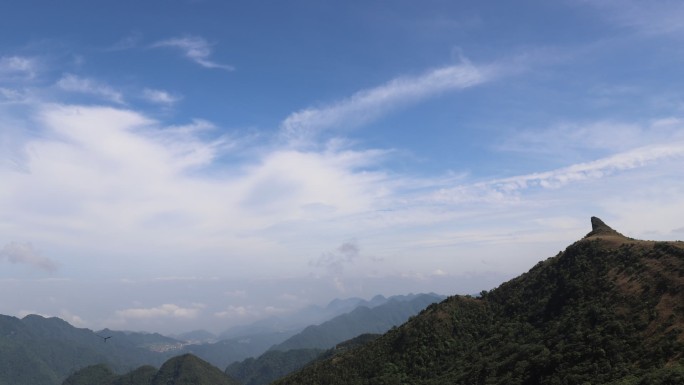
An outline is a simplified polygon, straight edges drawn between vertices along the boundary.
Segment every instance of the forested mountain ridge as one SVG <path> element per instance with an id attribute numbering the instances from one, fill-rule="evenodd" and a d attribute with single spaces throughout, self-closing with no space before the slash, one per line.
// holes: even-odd
<path id="1" fill-rule="evenodd" d="M 185 354 L 168 359 L 159 370 L 149 366 L 144 366 L 123 375 L 118 375 L 112 372 L 106 365 L 100 364 L 87 367 L 78 371 L 65 380 L 62 385 L 239 385 L 239 383 L 209 363 L 191 354 Z"/>
<path id="2" fill-rule="evenodd" d="M 431 305 L 419 315 L 367 345 L 308 367 L 275 383 L 280 385 L 293 384 L 481 384 L 682 384 L 684 380 L 684 243 L 641 241 L 625 237 L 596 218 L 592 218 L 592 232 L 556 256 L 539 263 L 528 272 L 479 297 L 453 296 L 439 304 Z"/>

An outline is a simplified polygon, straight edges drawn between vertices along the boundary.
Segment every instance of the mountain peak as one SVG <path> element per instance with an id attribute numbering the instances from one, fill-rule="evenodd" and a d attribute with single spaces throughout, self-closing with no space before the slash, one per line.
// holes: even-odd
<path id="1" fill-rule="evenodd" d="M 235 385 L 237 382 L 217 368 L 205 361 L 192 354 L 186 354 L 174 357 L 165 362 L 158 371 L 151 385 L 173 384 L 178 385 L 206 385 L 210 384 L 215 385 Z"/>
<path id="2" fill-rule="evenodd" d="M 603 222 L 600 218 L 592 216 L 591 219 L 592 231 L 585 236 L 585 238 L 596 236 L 608 236 L 610 235 L 623 237 L 624 236 Z"/>

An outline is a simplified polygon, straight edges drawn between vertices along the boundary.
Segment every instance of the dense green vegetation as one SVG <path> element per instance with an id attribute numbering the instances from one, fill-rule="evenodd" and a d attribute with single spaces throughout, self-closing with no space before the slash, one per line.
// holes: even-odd
<path id="1" fill-rule="evenodd" d="M 454 296 L 437 305 L 432 305 L 400 327 L 393 329 L 377 340 L 350 352 L 336 355 L 277 382 L 281 385 L 292 384 L 468 384 L 606 384 L 617 385 L 684 384 L 684 245 L 680 242 L 645 242 L 625 238 L 598 220 L 592 220 L 594 231 L 555 257 L 540 263 L 525 274 L 475 298 L 467 296 Z"/>
<path id="2" fill-rule="evenodd" d="M 204 361 L 190 354 L 186 354 L 171 359 L 164 363 L 154 378 L 150 385 L 238 385 L 239 383 L 224 373 L 219 369 Z"/>
<path id="3" fill-rule="evenodd" d="M 123 375 L 116 375 L 105 365 L 100 364 L 87 367 L 75 373 L 65 380 L 62 385 L 239 385 L 239 383 L 210 364 L 191 354 L 187 354 L 180 356 L 174 357 L 165 362 L 159 370 L 150 366 L 144 366 Z"/>

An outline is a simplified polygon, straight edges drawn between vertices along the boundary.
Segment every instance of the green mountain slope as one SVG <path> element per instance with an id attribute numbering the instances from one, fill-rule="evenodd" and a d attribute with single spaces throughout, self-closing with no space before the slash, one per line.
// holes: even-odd
<path id="1" fill-rule="evenodd" d="M 151 385 L 238 385 L 239 383 L 228 376 L 219 369 L 191 354 L 184 355 L 175 357 L 167 361 L 159 370 L 152 381 Z"/>
<path id="2" fill-rule="evenodd" d="M 592 218 L 592 232 L 556 256 L 538 264 L 528 272 L 477 298 L 454 296 L 427 309 L 400 327 L 393 329 L 377 340 L 351 352 L 337 355 L 330 359 L 307 367 L 275 384 L 530 384 L 683 384 L 684 378 L 684 243 L 638 241 L 624 237 L 596 218 Z"/>
<path id="3" fill-rule="evenodd" d="M 239 385 L 239 383 L 204 360 L 190 354 L 186 354 L 171 358 L 163 364 L 159 370 L 150 366 L 144 366 L 122 375 L 116 375 L 106 365 L 100 364 L 87 367 L 78 371 L 65 380 L 61 385 Z"/>

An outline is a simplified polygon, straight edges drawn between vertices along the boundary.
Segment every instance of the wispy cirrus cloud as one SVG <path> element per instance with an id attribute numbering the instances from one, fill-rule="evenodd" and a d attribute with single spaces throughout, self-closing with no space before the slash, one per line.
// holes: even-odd
<path id="1" fill-rule="evenodd" d="M 210 59 L 212 52 L 212 45 L 203 38 L 195 36 L 185 36 L 187 37 L 173 38 L 160 41 L 152 45 L 153 48 L 161 48 L 166 47 L 180 49 L 186 57 L 203 67 L 213 69 L 221 69 L 229 71 L 233 71 L 235 69 L 233 66 L 216 62 Z"/>
<path id="2" fill-rule="evenodd" d="M 479 67 L 465 61 L 461 64 L 434 69 L 418 76 L 404 76 L 396 78 L 380 86 L 360 91 L 347 98 L 323 107 L 308 108 L 292 113 L 281 124 L 281 128 L 285 136 L 292 139 L 306 138 L 327 129 L 336 128 L 353 128 L 369 122 L 376 119 L 384 114 L 407 104 L 413 103 L 444 92 L 468 88 L 492 80 L 496 73 L 490 68 Z"/>
<path id="3" fill-rule="evenodd" d="M 96 96 L 105 100 L 119 104 L 126 104 L 122 93 L 110 86 L 93 79 L 81 77 L 73 74 L 66 74 L 57 81 L 56 85 L 61 89 L 65 91 L 87 94 Z"/>
<path id="4" fill-rule="evenodd" d="M 538 188 L 548 189 L 561 187 L 574 182 L 603 178 L 619 172 L 639 168 L 655 162 L 671 159 L 684 158 L 684 141 L 668 143 L 644 146 L 592 161 L 579 163 L 553 170 L 497 179 L 470 185 L 459 186 L 452 188 L 441 189 L 432 194 L 431 199 L 442 202 L 461 203 L 471 201 L 493 202 L 508 200 L 514 197 L 523 190 Z"/>

